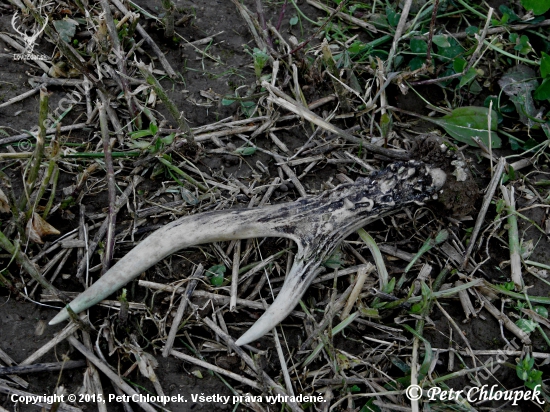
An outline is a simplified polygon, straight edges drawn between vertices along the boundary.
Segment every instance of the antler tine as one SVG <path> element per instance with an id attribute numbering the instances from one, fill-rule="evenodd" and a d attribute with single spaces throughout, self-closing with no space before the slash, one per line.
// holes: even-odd
<path id="1" fill-rule="evenodd" d="M 18 30 L 16 26 L 16 20 L 18 16 L 18 12 L 15 12 L 13 16 L 11 21 L 13 29 L 24 38 L 26 38 L 28 37 L 25 33 Z"/>
<path id="2" fill-rule="evenodd" d="M 49 20 L 49 16 L 46 16 L 45 22 L 44 23 L 41 28 L 36 34 L 32 36 L 32 39 L 33 41 L 36 40 L 45 29 L 46 26 Z"/>

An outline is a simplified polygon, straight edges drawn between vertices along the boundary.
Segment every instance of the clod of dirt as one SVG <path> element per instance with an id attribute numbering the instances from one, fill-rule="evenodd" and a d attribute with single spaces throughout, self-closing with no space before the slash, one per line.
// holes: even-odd
<path id="1" fill-rule="evenodd" d="M 438 202 L 443 205 L 446 211 L 450 211 L 454 217 L 459 217 L 467 215 L 473 211 L 475 207 L 475 203 L 479 196 L 479 189 L 469 170 L 465 159 L 459 159 L 455 151 L 456 147 L 451 143 L 440 136 L 435 134 L 419 135 L 416 146 L 412 152 L 413 158 L 442 169 L 447 175 L 447 179 L 438 196 Z"/>

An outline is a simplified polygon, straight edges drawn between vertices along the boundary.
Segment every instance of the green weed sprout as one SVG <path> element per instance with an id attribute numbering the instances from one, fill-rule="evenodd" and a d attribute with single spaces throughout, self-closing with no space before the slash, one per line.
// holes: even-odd
<path id="1" fill-rule="evenodd" d="M 254 47 L 252 55 L 254 60 L 254 68 L 256 77 L 259 79 L 261 76 L 262 71 L 269 59 L 269 55 L 264 51 Z"/>

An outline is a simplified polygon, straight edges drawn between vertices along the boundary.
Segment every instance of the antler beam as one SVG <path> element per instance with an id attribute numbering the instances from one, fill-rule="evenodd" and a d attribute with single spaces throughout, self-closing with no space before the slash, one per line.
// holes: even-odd
<path id="1" fill-rule="evenodd" d="M 438 191 L 444 184 L 446 177 L 444 172 L 417 161 L 394 163 L 366 178 L 360 178 L 354 183 L 341 185 L 320 195 L 299 199 L 293 202 L 252 209 L 236 209 L 203 213 L 187 216 L 173 222 L 156 231 L 134 248 L 96 282 L 68 305 L 74 312 L 78 313 L 98 303 L 168 255 L 186 247 L 213 242 L 261 237 L 284 237 L 294 240 L 298 247 L 294 262 L 281 290 L 273 303 L 253 326 L 236 341 L 237 346 L 247 344 L 263 336 L 285 318 L 294 308 L 315 277 L 322 262 L 345 237 L 370 222 L 412 203 L 422 204 Z M 69 318 L 68 311 L 64 309 L 49 322 L 51 326 Z"/>

